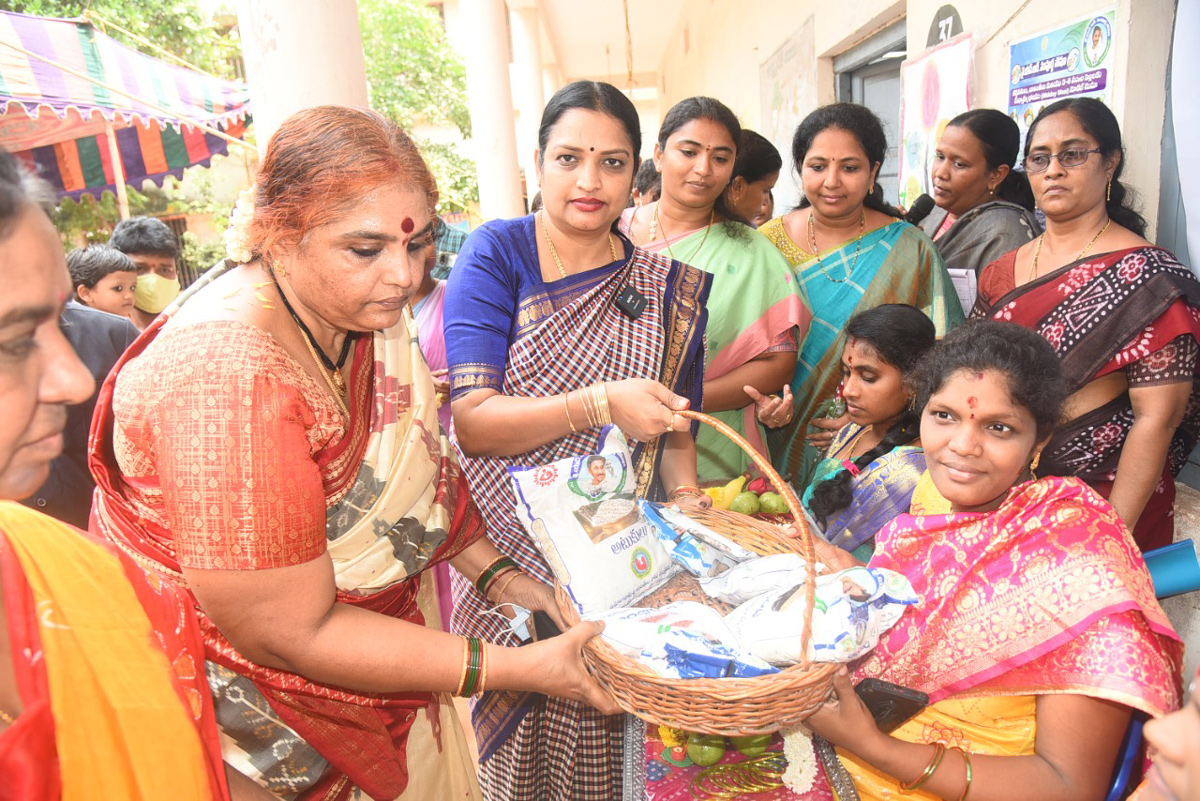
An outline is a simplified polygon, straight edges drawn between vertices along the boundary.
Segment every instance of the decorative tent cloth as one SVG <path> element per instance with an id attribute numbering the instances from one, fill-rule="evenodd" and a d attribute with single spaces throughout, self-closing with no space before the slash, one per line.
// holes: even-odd
<path id="1" fill-rule="evenodd" d="M 108 136 L 114 133 L 126 182 L 137 187 L 147 178 L 160 185 L 168 174 L 179 178 L 186 166 L 208 165 L 213 155 L 227 154 L 228 141 L 197 126 L 207 126 L 239 140 L 249 119 L 249 93 L 247 87 L 163 62 L 114 41 L 87 21 L 44 18 L 0 11 L 0 143 L 55 187 L 60 198 L 115 191 L 116 181 Z"/>

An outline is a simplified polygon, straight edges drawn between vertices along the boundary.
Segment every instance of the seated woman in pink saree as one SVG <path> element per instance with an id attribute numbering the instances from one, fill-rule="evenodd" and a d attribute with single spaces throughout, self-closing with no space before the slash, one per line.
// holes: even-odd
<path id="1" fill-rule="evenodd" d="M 927 357 L 917 373 L 918 405 L 923 408 L 921 438 L 934 484 L 953 507 L 950 514 L 915 517 L 903 514 L 878 534 L 871 565 L 905 573 L 922 599 L 853 670 L 855 682 L 873 676 L 929 694 L 931 705 L 889 734 L 880 731 L 843 671 L 835 681 L 836 698 L 809 719 L 823 763 L 839 798 L 917 798 L 1097 799 L 1104 796 L 1132 710 L 1156 715 L 1178 707 L 1181 644 L 1159 606 L 1141 554 L 1110 505 L 1077 478 L 1034 478 L 1033 471 L 1061 410 L 1064 394 L 1056 356 L 1042 338 L 1018 326 L 988 321 L 956 328 Z"/>

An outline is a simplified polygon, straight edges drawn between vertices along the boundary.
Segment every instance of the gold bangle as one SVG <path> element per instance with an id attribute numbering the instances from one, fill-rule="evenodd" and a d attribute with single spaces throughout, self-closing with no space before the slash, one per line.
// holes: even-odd
<path id="1" fill-rule="evenodd" d="M 970 754 L 964 748 L 955 747 L 955 749 L 961 753 L 965 761 L 966 777 L 964 790 L 958 801 L 966 801 L 971 786 L 973 775 Z"/>
<path id="2" fill-rule="evenodd" d="M 601 402 L 602 418 L 605 424 L 612 424 L 612 419 L 608 398 L 607 391 L 607 385 L 604 381 L 596 385 L 597 389 L 597 394 Z"/>
<path id="3" fill-rule="evenodd" d="M 569 410 L 569 400 L 570 390 L 564 394 L 564 409 L 566 413 L 566 418 L 572 433 L 578 433 L 578 432 L 571 418 Z"/>
<path id="4" fill-rule="evenodd" d="M 939 767 L 947 748 L 941 743 L 934 743 L 935 751 L 933 756 L 923 772 L 919 777 L 912 782 L 899 784 L 899 788 L 905 792 L 909 792 L 920 787 L 930 779 Z"/>
<path id="5" fill-rule="evenodd" d="M 501 603 L 504 593 L 512 582 L 524 574 L 519 570 L 517 570 L 506 580 L 504 584 L 499 587 L 495 599 L 494 604 L 498 604 Z"/>
<path id="6" fill-rule="evenodd" d="M 593 428 L 598 426 L 597 415 L 594 405 L 594 399 L 589 390 L 591 388 L 584 388 L 580 390 L 586 415 L 588 419 L 589 428 Z"/>

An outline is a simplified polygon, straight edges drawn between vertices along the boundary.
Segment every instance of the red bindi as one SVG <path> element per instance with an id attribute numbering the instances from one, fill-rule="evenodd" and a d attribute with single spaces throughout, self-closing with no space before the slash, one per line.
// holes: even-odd
<path id="1" fill-rule="evenodd" d="M 969 408 L 974 409 L 977 407 L 977 398 L 973 396 L 968 398 L 968 404 Z"/>
<path id="2" fill-rule="evenodd" d="M 981 381 L 984 377 L 984 375 L 981 371 L 976 374 L 976 379 Z"/>
<path id="3" fill-rule="evenodd" d="M 969 415 L 969 419 L 973 420 L 975 419 L 975 415 L 973 413 Z"/>
<path id="4" fill-rule="evenodd" d="M 407 234 L 412 233 L 415 227 L 414 221 L 410 218 L 406 217 L 403 221 L 401 225 L 403 232 Z"/>

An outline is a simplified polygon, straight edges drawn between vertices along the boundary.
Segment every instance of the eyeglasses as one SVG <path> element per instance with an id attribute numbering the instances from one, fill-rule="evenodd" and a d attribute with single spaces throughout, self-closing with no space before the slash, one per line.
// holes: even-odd
<path id="1" fill-rule="evenodd" d="M 1086 162 L 1090 154 L 1103 152 L 1101 148 L 1090 149 L 1078 148 L 1068 148 L 1056 154 L 1044 153 L 1039 153 L 1029 156 L 1025 160 L 1025 169 L 1027 174 L 1036 174 L 1044 171 L 1049 167 L 1051 160 L 1056 158 L 1061 166 L 1065 168 L 1080 166 Z"/>

